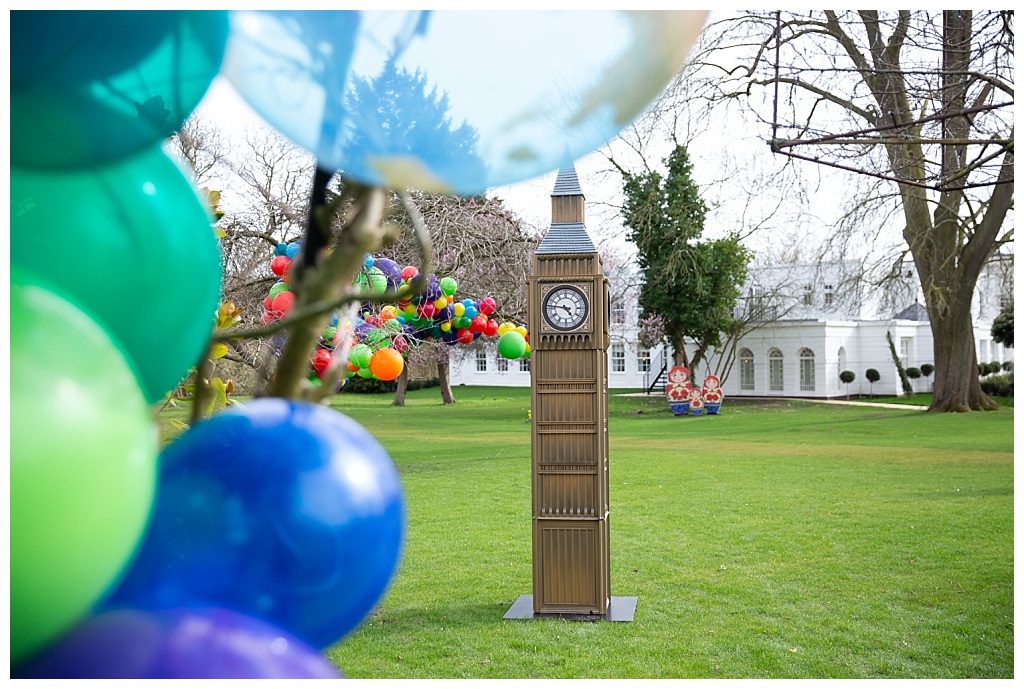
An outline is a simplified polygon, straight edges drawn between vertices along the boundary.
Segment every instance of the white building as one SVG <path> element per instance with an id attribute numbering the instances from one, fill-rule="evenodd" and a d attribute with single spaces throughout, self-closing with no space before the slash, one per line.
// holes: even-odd
<path id="1" fill-rule="evenodd" d="M 730 371 L 721 371 L 722 352 L 715 352 L 691 374 L 696 383 L 713 371 L 722 377 L 725 396 L 833 398 L 854 395 L 899 396 L 903 389 L 887 338 L 889 332 L 904 369 L 934 363 L 932 333 L 914 269 L 906 269 L 882 288 L 865 285 L 859 261 L 752 267 L 736 315 L 752 317 L 752 328 L 738 340 Z M 672 362 L 667 345 L 648 350 L 637 342 L 639 312 L 636 275 L 605 268 L 611 283 L 611 345 L 608 352 L 609 387 L 615 389 L 663 389 L 664 379 L 658 377 Z M 992 321 L 1012 296 L 1012 255 L 992 260 L 977 283 L 972 312 L 978 362 L 1013 361 L 1013 350 L 991 340 Z M 529 360 L 510 361 L 498 356 L 494 344 L 474 350 L 470 349 L 461 361 L 452 361 L 451 384 L 529 386 Z M 913 382 L 916 391 L 930 391 L 931 377 L 922 377 Z M 849 386 L 839 380 L 841 371 L 850 370 L 857 376 Z M 865 375 L 868 368 L 879 371 L 880 381 L 871 384 Z"/>

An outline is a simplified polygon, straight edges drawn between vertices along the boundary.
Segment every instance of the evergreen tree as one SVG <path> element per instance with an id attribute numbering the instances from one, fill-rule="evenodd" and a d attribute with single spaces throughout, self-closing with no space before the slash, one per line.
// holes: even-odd
<path id="1" fill-rule="evenodd" d="M 645 317 L 657 315 L 664 319 L 666 335 L 674 350 L 674 361 L 694 371 L 710 349 L 721 345 L 723 331 L 727 331 L 734 320 L 732 312 L 747 274 L 747 268 L 751 255 L 734 233 L 717 240 L 701 240 L 707 211 L 698 186 L 692 178 L 692 166 L 685 146 L 678 145 L 665 161 L 667 171 L 664 176 L 656 170 L 635 174 L 621 170 L 624 182 L 623 220 L 628 232 L 627 237 L 637 245 L 639 267 L 643 273 L 639 302 Z M 690 351 L 685 347 L 687 338 L 693 343 Z"/>

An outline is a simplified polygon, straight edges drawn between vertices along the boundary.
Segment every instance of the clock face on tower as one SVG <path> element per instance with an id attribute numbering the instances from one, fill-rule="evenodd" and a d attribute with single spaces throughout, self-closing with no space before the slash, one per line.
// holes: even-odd
<path id="1" fill-rule="evenodd" d="M 543 317 L 548 324 L 557 330 L 566 331 L 576 329 L 586 320 L 588 313 L 588 301 L 584 293 L 578 288 L 568 285 L 554 287 L 545 297 L 543 305 Z"/>

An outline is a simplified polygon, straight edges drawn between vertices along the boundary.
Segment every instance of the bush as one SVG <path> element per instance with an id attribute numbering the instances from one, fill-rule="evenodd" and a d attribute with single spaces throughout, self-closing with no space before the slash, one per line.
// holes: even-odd
<path id="1" fill-rule="evenodd" d="M 854 381 L 856 376 L 854 372 L 848 370 L 844 370 L 839 374 L 839 378 L 841 382 L 848 384 Z"/>
<path id="2" fill-rule="evenodd" d="M 984 377 L 990 375 L 991 371 L 987 362 L 982 362 L 978 364 L 979 376 Z"/>
<path id="3" fill-rule="evenodd" d="M 869 395 L 873 394 L 873 383 L 880 381 L 880 373 L 876 369 L 870 368 L 866 370 L 865 375 L 866 378 L 869 382 L 871 384 L 869 388 Z"/>
<path id="4" fill-rule="evenodd" d="M 1013 369 L 1013 361 L 1007 361 L 1002 363 L 1002 370 L 1004 371 L 1011 372 Z"/>
<path id="5" fill-rule="evenodd" d="M 980 382 L 982 391 L 991 396 L 1000 397 L 1013 397 L 1013 380 L 1012 376 L 1004 375 L 993 375 Z"/>
<path id="6" fill-rule="evenodd" d="M 930 363 L 924 363 L 920 368 L 921 372 L 923 376 L 927 377 L 931 376 L 934 371 L 934 366 Z"/>
<path id="7" fill-rule="evenodd" d="M 922 375 L 922 370 L 916 367 L 910 367 L 906 369 L 907 377 L 911 379 L 919 379 Z"/>
<path id="8" fill-rule="evenodd" d="M 407 386 L 407 390 L 417 390 L 440 386 L 440 380 L 436 377 L 428 379 L 419 379 L 409 380 Z"/>
<path id="9" fill-rule="evenodd" d="M 1002 366 L 1000 362 L 997 361 L 993 361 L 988 363 L 989 368 L 991 373 L 996 374 L 1002 370 Z"/>
<path id="10" fill-rule="evenodd" d="M 397 388 L 397 381 L 384 381 L 374 378 L 362 378 L 357 375 L 350 378 L 348 383 L 341 389 L 340 393 L 365 394 L 375 394 L 394 393 Z"/>

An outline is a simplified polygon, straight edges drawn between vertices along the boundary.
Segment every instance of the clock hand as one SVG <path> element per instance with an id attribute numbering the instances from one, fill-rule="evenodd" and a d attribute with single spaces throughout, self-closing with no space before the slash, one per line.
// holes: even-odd
<path id="1" fill-rule="evenodd" d="M 567 306 L 563 305 L 559 305 L 559 308 L 565 310 L 567 314 L 571 316 L 572 314 L 572 310 Z"/>

